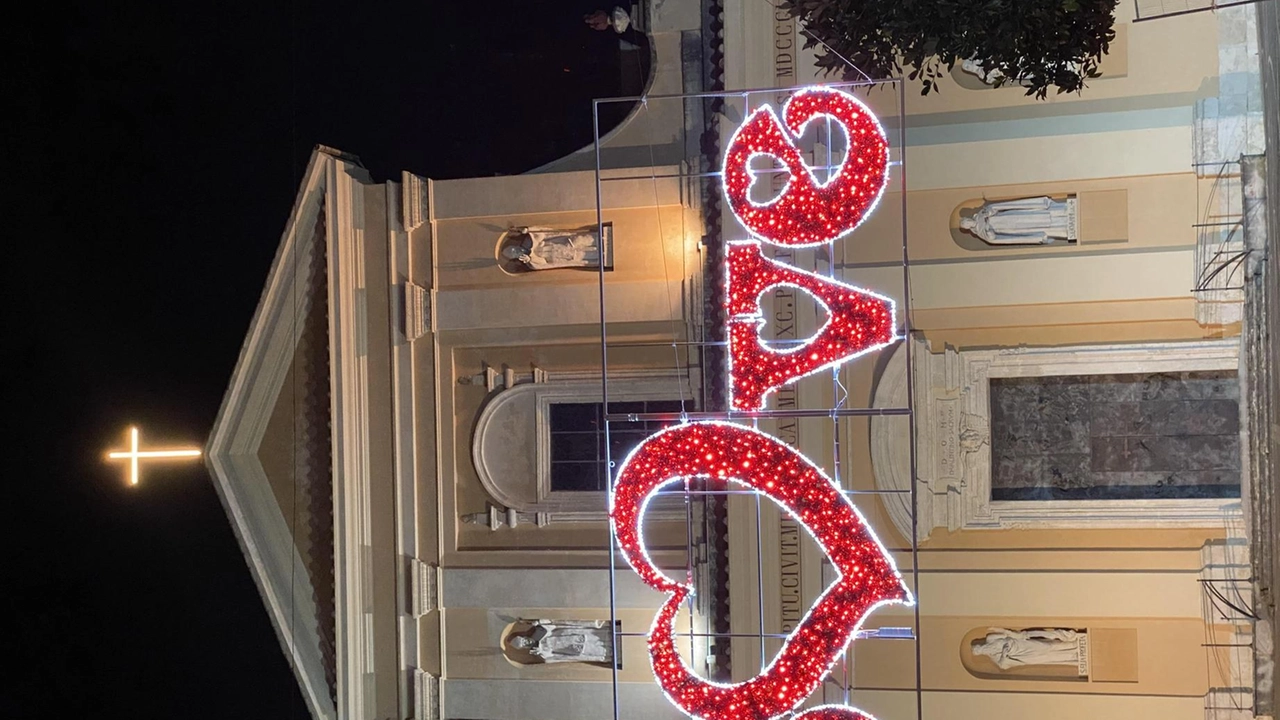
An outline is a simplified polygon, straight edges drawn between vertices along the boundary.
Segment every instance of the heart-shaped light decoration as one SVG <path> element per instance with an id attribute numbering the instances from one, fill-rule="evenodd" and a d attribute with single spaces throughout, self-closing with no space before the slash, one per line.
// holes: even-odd
<path id="1" fill-rule="evenodd" d="M 723 422 L 707 421 L 674 426 L 649 437 L 625 459 L 610 497 L 610 521 L 626 560 L 646 584 L 670 595 L 655 617 L 648 643 L 654 674 L 669 700 L 690 717 L 712 720 L 768 720 L 792 711 L 814 691 L 846 649 L 870 611 L 890 603 L 911 604 L 912 598 L 891 558 L 852 503 L 822 471 L 794 449 L 772 437 L 748 427 Z M 749 487 L 777 503 L 805 528 L 829 557 L 839 576 L 786 639 L 779 653 L 757 677 L 738 683 L 721 685 L 697 676 L 683 661 L 677 648 L 674 622 L 680 606 L 694 591 L 688 579 L 682 583 L 665 575 L 649 558 L 642 534 L 642 514 L 649 500 L 662 486 L 690 477 L 729 480 Z M 822 706 L 798 715 L 806 720 L 855 720 L 868 716 L 845 706 Z"/>

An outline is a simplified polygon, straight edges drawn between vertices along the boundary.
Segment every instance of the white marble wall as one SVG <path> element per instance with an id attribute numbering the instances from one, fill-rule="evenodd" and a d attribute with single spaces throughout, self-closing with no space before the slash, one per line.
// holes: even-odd
<path id="1" fill-rule="evenodd" d="M 1196 109 L 1195 138 L 1195 158 L 1198 164 L 1237 160 L 1241 154 L 1262 153 L 1265 148 L 1263 121 L 1263 103 L 1257 41 L 1256 8 L 1250 4 L 1217 9 L 1219 37 L 1219 82 L 1217 95 L 1200 101 Z"/>
<path id="2" fill-rule="evenodd" d="M 1198 221 L 1205 225 L 1198 230 L 1199 249 L 1196 263 L 1197 319 L 1206 326 L 1239 322 L 1242 299 L 1238 267 L 1216 272 L 1216 264 L 1235 256 L 1242 247 L 1238 224 L 1242 216 L 1242 198 L 1237 161 L 1243 155 L 1265 152 L 1265 134 L 1260 70 L 1257 41 L 1256 9 L 1251 3 L 1216 9 L 1219 40 L 1218 93 L 1196 103 L 1193 130 L 1193 156 L 1202 180 L 1199 192 Z"/>

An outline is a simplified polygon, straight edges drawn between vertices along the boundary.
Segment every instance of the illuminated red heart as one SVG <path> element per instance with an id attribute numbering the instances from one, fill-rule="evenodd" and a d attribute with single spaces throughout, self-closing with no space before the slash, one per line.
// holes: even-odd
<path id="1" fill-rule="evenodd" d="M 888 553 L 868 527 L 858 510 L 829 478 L 795 450 L 775 438 L 745 426 L 711 421 L 678 425 L 647 438 L 623 463 L 611 496 L 610 519 L 624 557 L 647 585 L 671 594 L 656 616 L 648 642 L 654 674 L 669 700 L 690 717 L 711 720 L 768 720 L 793 710 L 814 691 L 853 638 L 866 616 L 881 604 L 913 602 Z M 692 585 L 668 578 L 649 558 L 642 536 L 642 514 L 647 501 L 661 486 L 688 477 L 705 477 L 736 481 L 772 499 L 808 530 L 830 559 L 840 575 L 783 643 L 782 649 L 762 673 L 747 681 L 725 685 L 704 680 L 686 666 L 677 649 L 674 622 L 680 606 L 693 591 Z M 852 708 L 827 706 L 802 713 L 806 720 L 854 720 L 865 716 Z"/>
<path id="2" fill-rule="evenodd" d="M 756 109 L 731 138 L 726 152 L 722 179 L 725 193 L 735 217 L 755 236 L 773 244 L 798 247 L 818 245 L 833 241 L 856 228 L 877 204 L 887 182 L 888 144 L 885 133 L 872 113 L 852 95 L 832 88 L 816 87 L 798 91 L 788 99 L 783 111 L 785 128 L 769 105 Z M 825 183 L 819 183 L 792 140 L 800 137 L 809 121 L 828 116 L 843 125 L 848 139 L 848 152 L 842 164 Z M 748 197 L 755 178 L 749 163 L 757 155 L 773 156 L 783 163 L 789 174 L 788 182 L 777 199 L 758 205 Z"/>

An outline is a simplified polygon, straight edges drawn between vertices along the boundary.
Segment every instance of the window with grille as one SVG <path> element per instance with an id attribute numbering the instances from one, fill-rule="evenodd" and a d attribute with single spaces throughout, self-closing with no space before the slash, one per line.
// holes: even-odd
<path id="1" fill-rule="evenodd" d="M 551 491 L 607 491 L 609 475 L 605 457 L 611 458 L 616 467 L 644 439 L 658 430 L 671 425 L 672 421 L 613 422 L 610 427 L 607 456 L 603 404 L 599 403 L 557 403 L 550 406 L 550 429 Z M 693 408 L 677 399 L 660 401 L 610 402 L 610 411 L 615 414 L 676 413 Z"/>

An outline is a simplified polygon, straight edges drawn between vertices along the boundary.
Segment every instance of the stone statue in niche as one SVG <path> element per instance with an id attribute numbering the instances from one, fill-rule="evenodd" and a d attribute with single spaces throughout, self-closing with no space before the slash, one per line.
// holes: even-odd
<path id="1" fill-rule="evenodd" d="M 1062 665 L 1080 668 L 1084 666 L 1083 654 L 1086 647 L 1083 633 L 1067 629 L 1048 629 L 1016 631 L 999 628 L 991 628 L 983 639 L 974 642 L 970 650 L 975 654 L 989 657 L 1003 670 L 1032 665 Z"/>
<path id="2" fill-rule="evenodd" d="M 542 619 L 531 622 L 532 627 L 528 632 L 512 637 L 509 642 L 516 648 L 526 650 L 546 663 L 581 662 L 613 662 L 613 636 L 607 620 L 552 620 Z"/>
<path id="3" fill-rule="evenodd" d="M 541 227 L 519 227 L 509 233 L 519 241 L 502 248 L 503 256 L 510 260 L 518 260 L 531 270 L 598 266 L 600 259 L 600 244 L 596 232 L 588 230 L 559 230 Z"/>
<path id="4" fill-rule="evenodd" d="M 985 84 L 994 86 L 1004 75 L 998 69 L 994 68 L 988 71 L 983 66 L 980 60 L 970 58 L 963 61 L 961 65 L 962 72 L 975 76 Z"/>
<path id="5" fill-rule="evenodd" d="M 997 68 L 986 69 L 980 60 L 973 58 L 963 60 L 960 67 L 963 72 L 976 77 L 985 84 L 993 87 L 1019 85 L 1026 87 L 1030 82 L 1024 80 L 1016 82 L 1011 80 Z"/>
<path id="6" fill-rule="evenodd" d="M 961 217 L 960 229 L 971 234 L 992 245 L 1039 245 L 1071 241 L 1076 238 L 1076 205 L 1074 198 L 1063 201 L 1055 200 L 1047 196 L 1036 197 L 996 202 L 987 202 L 970 217 Z"/>

